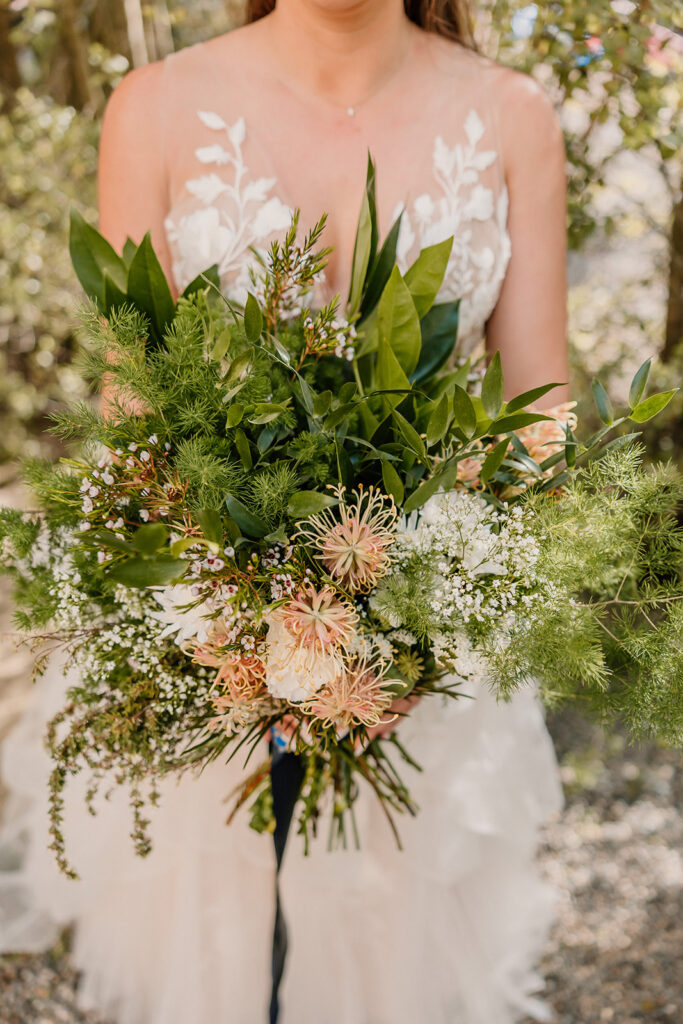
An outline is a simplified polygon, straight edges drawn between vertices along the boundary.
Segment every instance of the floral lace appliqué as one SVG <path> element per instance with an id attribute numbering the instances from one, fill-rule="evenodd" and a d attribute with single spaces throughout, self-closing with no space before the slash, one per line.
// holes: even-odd
<path id="1" fill-rule="evenodd" d="M 432 171 L 441 194 L 421 193 L 403 213 L 397 251 L 398 264 L 404 271 L 424 247 L 454 236 L 453 250 L 437 302 L 461 299 L 459 351 L 468 352 L 479 340 L 498 299 L 512 250 L 507 229 L 508 195 L 504 185 L 498 195 L 481 181 L 481 174 L 499 158 L 496 150 L 479 147 L 486 132 L 480 116 L 472 109 L 464 124 L 465 141 L 449 147 L 440 135 L 434 141 Z M 183 199 L 178 200 L 164 222 L 173 258 L 173 276 L 180 290 L 205 268 L 217 263 L 223 288 L 235 301 L 244 302 L 259 262 L 253 251 L 263 254 L 269 243 L 289 227 L 293 211 L 273 193 L 277 183 L 276 177 L 252 178 L 243 157 L 246 129 L 243 116 L 231 125 L 215 112 L 200 111 L 197 116 L 215 139 L 195 149 L 196 158 L 208 171 L 185 182 Z"/>
<path id="2" fill-rule="evenodd" d="M 498 197 L 480 182 L 480 174 L 498 159 L 497 151 L 477 148 L 486 131 L 481 119 L 473 109 L 467 117 L 464 127 L 467 143 L 448 147 L 440 135 L 435 140 L 433 154 L 433 174 L 444 195 L 436 199 L 429 193 L 420 194 L 409 209 L 404 209 L 398 244 L 397 257 L 402 270 L 406 269 L 417 250 L 442 241 L 452 235 L 454 239 L 452 252 L 439 296 L 441 302 L 462 299 L 460 322 L 460 347 L 465 348 L 479 340 L 477 336 L 495 307 L 505 275 L 511 252 L 510 239 L 507 230 L 508 198 L 507 189 L 503 187 Z"/>
<path id="3" fill-rule="evenodd" d="M 253 250 L 263 252 L 266 244 L 273 236 L 289 227 L 293 211 L 271 193 L 276 183 L 276 178 L 251 178 L 242 153 L 246 130 L 243 116 L 230 126 L 215 112 L 199 111 L 198 116 L 204 125 L 219 136 L 220 141 L 195 149 L 195 155 L 201 164 L 218 168 L 232 167 L 232 183 L 216 171 L 188 180 L 184 188 L 200 205 L 192 208 L 189 201 L 179 206 L 177 215 L 173 212 L 164 220 L 167 235 L 173 254 L 173 274 L 178 287 L 182 288 L 210 265 L 217 264 L 221 281 L 229 285 L 231 294 L 236 301 L 244 302 L 251 282 L 251 274 L 258 262 Z"/>

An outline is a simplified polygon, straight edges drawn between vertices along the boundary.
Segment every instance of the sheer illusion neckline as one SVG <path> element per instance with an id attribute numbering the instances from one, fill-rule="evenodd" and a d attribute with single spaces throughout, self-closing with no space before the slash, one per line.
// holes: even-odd
<path id="1" fill-rule="evenodd" d="M 194 111 L 189 121 L 183 117 L 183 132 L 172 158 L 176 161 L 173 193 L 165 223 L 175 281 L 179 290 L 209 264 L 218 263 L 223 290 L 238 302 L 254 287 L 251 275 L 259 264 L 254 251 L 262 253 L 289 228 L 293 211 L 300 207 L 286 181 L 294 179 L 291 169 L 281 174 L 263 137 L 271 138 L 268 122 L 252 132 L 252 123 L 230 97 L 207 96 L 205 78 L 201 92 L 183 99 L 184 110 L 193 99 Z M 507 228 L 508 195 L 495 127 L 482 97 L 474 97 L 431 136 L 419 125 L 419 147 L 414 139 L 405 139 L 412 159 L 406 163 L 404 196 L 391 208 L 399 190 L 386 204 L 384 232 L 402 209 L 403 215 L 397 254 L 400 268 L 405 271 L 421 249 L 453 235 L 455 244 L 438 301 L 462 300 L 461 341 L 470 348 L 496 305 L 512 249 Z M 333 290 L 328 282 L 322 282 L 315 295 L 316 305 L 329 301 L 337 290 L 344 301 L 350 268 L 342 266 Z M 362 180 L 358 181 L 357 199 L 359 209 L 362 196 Z M 378 164 L 378 176 L 381 182 L 384 164 Z M 391 158 L 391 148 L 384 152 L 385 161 Z M 310 227 L 303 213 L 302 228 Z M 249 96 L 243 110 L 250 110 Z M 345 202 L 352 202 L 347 189 Z"/>

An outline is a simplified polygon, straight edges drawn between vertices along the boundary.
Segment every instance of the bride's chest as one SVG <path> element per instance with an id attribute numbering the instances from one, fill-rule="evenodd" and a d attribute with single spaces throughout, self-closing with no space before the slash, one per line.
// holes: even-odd
<path id="1" fill-rule="evenodd" d="M 464 330 L 475 330 L 485 322 L 495 305 L 509 257 L 507 226 L 507 199 L 502 162 L 491 125 L 473 105 L 462 118 L 441 133 L 414 119 L 412 112 L 396 110 L 380 133 L 368 133 L 361 110 L 352 116 L 342 111 L 322 127 L 313 120 L 298 121 L 278 116 L 277 108 L 259 117 L 257 124 L 243 115 L 228 117 L 209 106 L 197 110 L 179 145 L 168 153 L 169 210 L 165 225 L 172 256 L 175 281 L 179 289 L 209 264 L 217 263 L 224 290 L 238 300 L 245 298 L 257 260 L 255 252 L 263 251 L 289 227 L 294 209 L 300 210 L 302 231 L 309 229 L 325 212 L 327 221 L 322 243 L 333 248 L 320 298 L 346 291 L 369 151 L 377 167 L 377 197 L 380 232 L 384 235 L 399 212 L 403 211 L 398 251 L 399 263 L 406 267 L 423 247 L 453 235 L 454 246 L 441 297 L 463 299 Z"/>

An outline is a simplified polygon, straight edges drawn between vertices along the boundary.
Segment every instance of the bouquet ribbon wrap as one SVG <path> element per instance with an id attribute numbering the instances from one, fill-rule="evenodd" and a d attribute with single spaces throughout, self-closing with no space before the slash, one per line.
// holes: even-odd
<path id="1" fill-rule="evenodd" d="M 297 802 L 304 776 L 304 766 L 301 758 L 290 752 L 279 750 L 272 743 L 271 781 L 275 827 L 273 835 L 276 858 L 275 912 L 272 953 L 272 983 L 269 1013 L 269 1024 L 277 1024 L 279 1013 L 279 989 L 284 970 L 288 943 L 287 928 L 281 904 L 279 886 L 279 875 L 295 806 Z"/>

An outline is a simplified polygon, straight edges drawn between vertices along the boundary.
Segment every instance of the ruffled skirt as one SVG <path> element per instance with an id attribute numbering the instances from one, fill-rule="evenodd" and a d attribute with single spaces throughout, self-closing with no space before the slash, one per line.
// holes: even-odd
<path id="1" fill-rule="evenodd" d="M 399 727 L 402 741 L 424 769 L 405 776 L 421 813 L 397 818 L 404 850 L 400 852 L 372 792 L 363 792 L 356 807 L 362 849 L 328 852 L 324 825 L 307 858 L 293 825 L 283 867 L 281 890 L 289 931 L 289 955 L 282 990 L 281 1024 L 511 1024 L 525 1013 L 546 1020 L 534 968 L 552 918 L 553 896 L 539 880 L 534 862 L 539 826 L 562 805 L 557 765 L 539 704 L 531 691 L 520 693 L 509 703 L 498 703 L 485 688 L 472 686 L 469 700 L 425 699 Z M 274 858 L 271 839 L 250 830 L 243 812 L 226 828 L 226 798 L 240 779 L 241 765 L 213 763 L 199 776 L 164 781 L 160 808 L 151 812 L 154 851 L 144 860 L 133 854 L 126 794 L 115 791 L 92 818 L 83 804 L 81 780 L 69 783 L 65 829 L 69 852 L 82 880 L 74 883 L 60 875 L 47 848 L 46 805 L 48 759 L 42 747 L 45 720 L 60 706 L 68 682 L 56 660 L 37 684 L 32 704 L 3 746 L 2 773 L 10 792 L 0 850 L 0 951 L 37 950 L 48 946 L 65 924 L 75 924 L 73 958 L 82 972 L 82 999 L 121 1024 L 264 1024 L 267 1018 L 274 897 Z"/>

